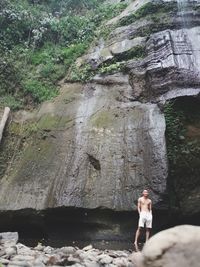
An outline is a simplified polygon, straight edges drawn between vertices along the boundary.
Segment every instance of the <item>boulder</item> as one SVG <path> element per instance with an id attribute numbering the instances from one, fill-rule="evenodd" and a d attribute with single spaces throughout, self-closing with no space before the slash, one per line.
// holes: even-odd
<path id="1" fill-rule="evenodd" d="M 2 244 L 6 247 L 8 247 L 16 245 L 16 244 L 18 241 L 18 239 L 19 237 L 17 232 L 3 232 L 5 233 L 0 233 L 0 244 Z"/>
<path id="2" fill-rule="evenodd" d="M 181 225 L 183 226 L 178 226 L 162 231 L 151 238 L 145 245 L 142 251 L 141 257 L 141 261 L 137 267 L 178 267 L 176 266 L 187 267 L 189 266 L 194 267 L 199 267 L 200 257 L 199 249 L 200 245 L 200 226 L 185 225 Z"/>

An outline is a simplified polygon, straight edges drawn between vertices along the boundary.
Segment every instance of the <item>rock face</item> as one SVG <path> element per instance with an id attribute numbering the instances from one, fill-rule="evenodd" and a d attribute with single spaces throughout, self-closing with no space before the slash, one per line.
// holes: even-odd
<path id="1" fill-rule="evenodd" d="M 191 266 L 195 267 L 199 266 L 200 254 L 199 255 L 200 235 L 200 227 L 196 226 L 187 225 L 179 226 L 161 232 L 157 234 L 148 241 L 144 247 L 142 253 L 140 261 L 137 266 L 146 267 L 150 266 L 155 267 L 161 266 L 166 267 L 170 266 L 171 267 L 180 266 L 184 267 Z"/>
<path id="2" fill-rule="evenodd" d="M 200 91 L 200 57 L 196 47 L 200 39 L 200 26 L 183 30 L 167 30 L 153 34 L 146 43 L 146 48 L 148 56 L 144 63 L 142 70 L 140 71 L 133 69 L 131 72 L 131 81 L 132 85 L 136 84 L 135 96 L 139 98 L 146 98 L 150 101 L 166 101 L 166 100 L 182 96 L 193 95 L 197 95 Z M 138 76 L 141 76 L 139 86 L 138 83 Z"/>
<path id="3" fill-rule="evenodd" d="M 192 3 L 190 8 L 192 12 L 185 18 L 188 23 L 184 24 L 180 7 L 173 1 L 138 1 L 131 2 L 126 10 L 118 17 L 108 22 L 105 26 L 114 28 L 106 40 L 100 39 L 98 45 L 90 49 L 87 54 L 77 61 L 77 66 L 82 67 L 87 63 L 96 74 L 87 84 L 72 83 L 62 84 L 60 94 L 54 101 L 45 103 L 33 114 L 20 113 L 16 115 L 13 123 L 10 127 L 11 133 L 21 136 L 18 141 L 15 150 L 11 156 L 11 160 L 0 181 L 0 211 L 12 211 L 24 209 L 42 210 L 61 207 L 90 209 L 103 208 L 119 211 L 137 211 L 136 204 L 142 190 L 148 188 L 156 210 L 162 209 L 166 189 L 168 169 L 165 139 L 165 120 L 161 105 L 168 100 L 183 96 L 197 96 L 200 92 L 200 60 L 199 45 L 200 41 L 199 10 L 197 3 Z M 106 73 L 102 75 L 100 69 L 105 64 L 113 64 L 115 71 L 111 74 Z M 122 66 L 120 71 L 117 67 Z"/>
<path id="4" fill-rule="evenodd" d="M 61 95 L 52 103 L 47 103 L 42 106 L 36 115 L 39 136 L 24 149 L 16 173 L 1 180 L 0 209 L 5 210 L 31 208 L 39 210 L 43 209 L 63 206 L 70 207 L 92 208 L 103 207 L 118 210 L 129 210 L 136 209 L 135 203 L 143 188 L 148 188 L 153 192 L 152 197 L 155 204 L 161 202 L 161 194 L 165 192 L 167 171 L 165 140 L 164 136 L 165 130 L 165 123 L 164 118 L 156 104 L 142 104 L 135 102 L 130 102 L 131 94 L 131 88 L 128 83 L 128 77 L 123 77 L 124 84 L 107 86 L 98 84 L 76 85 L 68 85 L 63 87 Z M 11 201 L 14 193 L 16 202 Z"/>

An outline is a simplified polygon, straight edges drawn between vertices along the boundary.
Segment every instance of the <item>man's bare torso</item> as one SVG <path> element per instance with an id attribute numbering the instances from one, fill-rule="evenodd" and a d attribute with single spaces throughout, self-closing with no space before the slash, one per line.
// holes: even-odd
<path id="1" fill-rule="evenodd" d="M 151 200 L 149 198 L 141 197 L 138 199 L 138 201 L 140 205 L 140 209 L 141 213 L 143 211 L 147 212 L 151 211 Z"/>

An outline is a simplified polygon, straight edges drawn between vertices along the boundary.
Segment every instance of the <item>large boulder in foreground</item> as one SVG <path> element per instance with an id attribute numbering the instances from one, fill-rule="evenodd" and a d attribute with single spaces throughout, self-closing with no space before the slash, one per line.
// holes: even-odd
<path id="1" fill-rule="evenodd" d="M 140 267 L 161 267 L 159 266 L 166 267 L 189 267 L 187 266 L 195 267 L 199 266 L 200 258 L 200 249 L 199 251 L 200 243 L 200 226 L 185 225 L 177 226 L 161 232 L 152 237 L 146 244 L 143 249 L 141 257 L 141 262 L 137 265 Z"/>

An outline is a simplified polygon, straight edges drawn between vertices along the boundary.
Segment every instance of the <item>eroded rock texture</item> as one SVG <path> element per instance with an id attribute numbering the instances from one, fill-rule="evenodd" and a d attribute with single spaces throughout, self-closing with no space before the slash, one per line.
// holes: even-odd
<path id="1" fill-rule="evenodd" d="M 177 97 L 189 95 L 197 95 L 200 91 L 200 59 L 198 46 L 200 39 L 200 27 L 194 27 L 196 28 L 173 30 L 166 30 L 152 35 L 146 43 L 146 48 L 148 56 L 143 66 L 142 70 L 137 70 L 133 69 L 131 72 L 131 82 L 134 89 L 134 84 L 136 84 L 135 90 L 134 92 L 136 97 L 146 98 L 152 101 L 165 101 Z M 138 75 L 141 80 L 138 87 Z"/>
<path id="2" fill-rule="evenodd" d="M 96 84 L 78 85 L 68 85 L 63 87 L 61 95 L 52 103 L 45 103 L 36 114 L 39 135 L 25 148 L 19 162 L 14 166 L 18 171 L 10 176 L 5 176 L 1 181 L 1 209 L 9 210 L 26 208 L 43 209 L 50 207 L 69 206 L 87 208 L 105 207 L 116 210 L 131 210 L 136 208 L 135 203 L 142 189 L 148 187 L 152 192 L 152 197 L 155 204 L 160 202 L 166 187 L 166 177 L 167 173 L 165 139 L 164 140 L 165 125 L 164 118 L 156 104 L 142 104 L 128 100 L 132 88 L 126 83 L 120 85 L 108 86 Z M 11 201 L 14 193 L 16 202 Z"/>
<path id="3" fill-rule="evenodd" d="M 166 191 L 167 175 L 168 171 L 165 138 L 165 119 L 161 107 L 167 100 L 182 96 L 197 96 L 200 91 L 200 48 L 199 6 L 197 2 L 190 3 L 187 16 L 183 16 L 183 11 L 177 3 L 172 1 L 151 1 L 155 6 L 142 6 L 150 1 L 131 1 L 126 10 L 118 17 L 108 22 L 105 26 L 112 29 L 107 39 L 101 37 L 96 47 L 92 47 L 87 54 L 77 61 L 77 66 L 82 67 L 87 63 L 96 74 L 90 82 L 84 85 L 78 84 L 62 84 L 61 93 L 54 101 L 45 103 L 41 107 L 35 114 L 21 113 L 17 114 L 11 127 L 12 132 L 19 137 L 10 161 L 2 176 L 0 183 L 0 209 L 4 211 L 30 208 L 37 210 L 60 207 L 75 207 L 87 209 L 99 208 L 103 207 L 117 211 L 131 211 L 136 210 L 136 202 L 142 190 L 148 188 L 156 210 L 164 207 L 163 202 Z M 116 64 L 117 61 L 122 68 L 120 72 L 118 67 L 112 74 L 99 74 L 99 69 L 106 64 Z M 134 12 L 138 12 L 136 19 L 129 16 Z"/>

